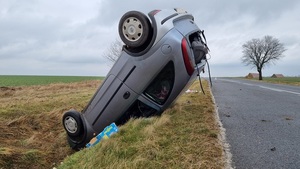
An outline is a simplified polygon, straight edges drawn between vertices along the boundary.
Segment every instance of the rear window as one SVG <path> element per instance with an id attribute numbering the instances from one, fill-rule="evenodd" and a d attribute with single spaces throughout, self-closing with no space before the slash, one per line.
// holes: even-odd
<path id="1" fill-rule="evenodd" d="M 165 103 L 165 102 L 168 98 L 172 90 L 174 83 L 175 75 L 174 66 L 173 62 L 169 62 L 157 76 L 151 83 L 147 88 L 144 93 L 144 94 L 152 100 L 161 105 Z"/>

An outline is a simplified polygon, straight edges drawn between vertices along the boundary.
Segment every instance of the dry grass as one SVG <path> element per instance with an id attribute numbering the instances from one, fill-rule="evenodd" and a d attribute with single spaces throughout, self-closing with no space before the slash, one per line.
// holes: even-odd
<path id="1" fill-rule="evenodd" d="M 214 106 L 207 83 L 205 83 L 206 96 L 200 93 L 195 93 L 183 94 L 173 107 L 164 112 L 162 116 L 158 117 L 147 118 L 131 120 L 123 126 L 120 127 L 120 131 L 111 138 L 103 141 L 99 144 L 92 148 L 82 150 L 67 158 L 59 168 L 128 168 L 132 169 L 139 168 L 224 168 L 224 162 L 222 154 L 223 150 L 218 138 L 219 128 L 215 118 Z M 191 88 L 199 88 L 198 84 L 194 84 Z"/>
<path id="2" fill-rule="evenodd" d="M 0 93 L 0 168 L 49 168 L 55 166 L 67 156 L 73 153 L 67 144 L 66 140 L 66 136 L 61 123 L 61 119 L 63 112 L 72 108 L 80 110 L 85 106 L 99 85 L 100 81 L 89 81 L 87 82 L 80 82 L 69 84 L 54 84 L 43 86 L 22 87 L 12 88 L 1 88 Z"/>

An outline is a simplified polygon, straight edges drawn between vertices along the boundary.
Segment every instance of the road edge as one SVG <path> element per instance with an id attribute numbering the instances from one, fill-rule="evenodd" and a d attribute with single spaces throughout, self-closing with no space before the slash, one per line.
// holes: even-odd
<path id="1" fill-rule="evenodd" d="M 218 140 L 222 146 L 223 147 L 222 156 L 223 154 L 223 159 L 225 163 L 225 169 L 233 169 L 232 164 L 232 155 L 230 151 L 230 146 L 228 142 L 227 143 L 226 134 L 226 129 L 224 128 L 219 116 L 218 108 L 216 104 L 214 96 L 212 92 L 212 88 L 210 86 L 210 93 L 212 97 L 212 101 L 214 105 L 215 113 L 215 118 L 218 124 L 220 131 L 220 133 L 218 135 Z"/>

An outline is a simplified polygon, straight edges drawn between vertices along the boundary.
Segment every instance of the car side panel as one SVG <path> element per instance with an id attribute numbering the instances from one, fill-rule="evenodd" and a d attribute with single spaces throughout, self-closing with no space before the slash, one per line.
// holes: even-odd
<path id="1" fill-rule="evenodd" d="M 121 56 L 118 59 L 113 66 L 108 74 L 111 74 L 117 77 L 124 83 L 131 74 L 135 69 L 135 64 L 132 60 L 132 57 L 127 54 L 128 53 L 122 52 Z"/>
<path id="2" fill-rule="evenodd" d="M 91 124 L 94 120 L 103 109 L 105 104 L 107 103 L 114 93 L 122 83 L 122 82 L 113 75 L 109 75 L 101 86 L 99 90 L 95 93 L 94 97 L 89 104 L 84 113 L 84 116 Z"/>
<path id="3" fill-rule="evenodd" d="M 139 96 L 135 92 L 126 85 L 127 78 L 131 76 L 132 72 L 134 72 L 136 67 L 132 61 L 129 56 L 124 53 L 116 62 L 113 67 L 108 74 L 105 80 L 92 99 L 88 105 L 84 112 L 84 116 L 86 120 L 92 127 L 95 131 L 100 132 L 109 124 L 118 120 L 137 98 Z M 124 95 L 129 95 L 128 98 Z"/>
<path id="4" fill-rule="evenodd" d="M 141 94 L 158 74 L 173 57 L 181 57 L 181 54 L 175 53 L 178 52 L 178 48 L 180 48 L 180 43 L 182 36 L 182 35 L 178 33 L 175 29 L 173 33 L 171 29 L 172 33 L 167 37 L 165 37 L 150 50 L 152 50 L 156 51 L 153 53 L 149 52 L 151 55 L 151 57 L 145 56 L 142 57 L 146 58 L 142 61 L 134 61 L 136 66 L 136 69 L 132 74 L 127 80 L 126 83 L 129 87 L 137 93 Z M 163 53 L 161 47 L 165 45 L 169 45 L 171 49 L 172 49 L 170 53 L 167 54 Z M 159 46 L 159 48 L 156 47 Z"/>
<path id="5" fill-rule="evenodd" d="M 126 84 L 122 83 L 121 84 L 110 99 L 105 105 L 101 105 L 104 107 L 103 113 L 102 111 L 95 119 L 92 119 L 92 127 L 93 127 L 95 131 L 100 132 L 107 126 L 119 119 L 124 113 L 133 103 L 137 98 L 138 96 L 135 92 L 130 89 Z M 126 94 L 129 97 L 125 97 Z"/>

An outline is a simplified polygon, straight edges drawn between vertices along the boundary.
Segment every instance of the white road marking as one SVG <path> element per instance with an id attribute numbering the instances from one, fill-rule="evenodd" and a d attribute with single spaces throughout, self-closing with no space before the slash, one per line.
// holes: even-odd
<path id="1" fill-rule="evenodd" d="M 298 95 L 300 96 L 300 93 L 286 90 L 279 89 L 267 87 L 258 85 L 260 87 L 266 89 L 273 90 L 271 91 L 284 92 Z"/>
<path id="2" fill-rule="evenodd" d="M 296 94 L 296 95 L 300 96 L 300 93 L 298 92 L 291 91 L 287 90 L 280 89 L 269 87 L 264 86 L 260 85 L 258 85 L 247 83 L 237 81 L 233 80 L 223 79 L 221 80 L 225 81 L 241 84 L 251 86 L 256 86 L 261 88 L 270 90 L 278 92 L 284 92 L 292 94 Z"/>

